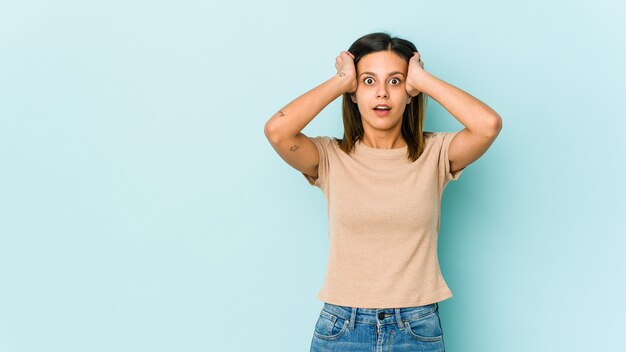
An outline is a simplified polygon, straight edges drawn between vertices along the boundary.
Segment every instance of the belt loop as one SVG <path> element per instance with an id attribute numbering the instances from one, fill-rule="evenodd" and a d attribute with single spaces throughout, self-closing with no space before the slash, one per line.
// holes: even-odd
<path id="1" fill-rule="evenodd" d="M 349 328 L 350 330 L 354 330 L 355 326 L 356 314 L 357 309 L 356 307 L 352 307 L 352 311 L 349 324 Z"/>
<path id="2" fill-rule="evenodd" d="M 436 302 L 436 309 L 438 312 L 438 302 Z"/>
<path id="3" fill-rule="evenodd" d="M 400 312 L 400 308 L 395 308 L 395 313 L 397 324 L 400 330 L 402 330 L 404 329 L 404 325 L 402 321 Z"/>

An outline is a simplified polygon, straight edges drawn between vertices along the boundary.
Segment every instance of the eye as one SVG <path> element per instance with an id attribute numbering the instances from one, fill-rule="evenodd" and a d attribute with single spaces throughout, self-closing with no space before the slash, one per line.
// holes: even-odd
<path id="1" fill-rule="evenodd" d="M 396 82 L 391 84 L 396 85 L 397 85 L 401 83 L 401 79 L 395 77 L 390 79 L 390 82 Z M 366 77 L 363 82 L 369 85 L 373 80 L 373 78 L 371 77 Z"/>

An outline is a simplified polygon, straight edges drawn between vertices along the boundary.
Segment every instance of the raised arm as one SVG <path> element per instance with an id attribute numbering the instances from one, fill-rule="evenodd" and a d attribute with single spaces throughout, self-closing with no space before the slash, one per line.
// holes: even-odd
<path id="1" fill-rule="evenodd" d="M 408 95 L 415 96 L 421 91 L 436 100 L 462 124 L 465 128 L 457 133 L 450 143 L 448 151 L 451 173 L 461 170 L 482 156 L 492 144 L 502 129 L 502 119 L 499 114 L 483 102 L 464 91 L 432 75 L 424 70 L 420 60 L 420 54 L 416 52 L 409 62 L 409 71 L 406 83 Z"/>
<path id="2" fill-rule="evenodd" d="M 319 154 L 315 145 L 301 130 L 331 102 L 346 92 L 350 93 L 356 91 L 357 84 L 356 79 L 356 71 L 354 67 L 354 58 L 350 52 L 343 51 L 336 59 L 337 74 L 326 81 L 297 98 L 281 109 L 268 120 L 264 127 L 264 133 L 274 149 L 289 165 L 302 172 L 315 178 L 318 177 Z"/>

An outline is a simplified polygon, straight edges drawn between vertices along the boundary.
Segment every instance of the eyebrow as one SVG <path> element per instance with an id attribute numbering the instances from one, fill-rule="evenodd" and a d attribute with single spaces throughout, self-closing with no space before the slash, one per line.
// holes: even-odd
<path id="1" fill-rule="evenodd" d="M 398 71 L 396 71 L 389 73 L 388 77 L 389 76 L 391 76 L 396 74 L 400 74 L 404 76 L 406 76 L 403 73 Z M 362 72 L 359 76 L 359 77 L 364 74 L 369 74 L 376 77 L 378 76 L 374 73 L 370 72 L 365 71 L 367 72 Z"/>

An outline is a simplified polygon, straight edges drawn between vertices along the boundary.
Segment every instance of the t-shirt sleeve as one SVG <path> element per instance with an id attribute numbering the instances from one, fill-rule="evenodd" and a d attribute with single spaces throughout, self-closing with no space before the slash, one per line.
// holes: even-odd
<path id="1" fill-rule="evenodd" d="M 329 153 L 328 149 L 331 141 L 329 137 L 325 136 L 319 136 L 310 138 L 316 146 L 319 154 L 318 177 L 314 178 L 309 175 L 302 173 L 309 183 L 310 185 L 315 186 L 321 189 L 325 189 L 327 181 L 327 177 L 329 170 Z"/>
<path id="2" fill-rule="evenodd" d="M 462 173 L 466 168 L 464 168 L 453 173 L 451 173 L 449 157 L 448 153 L 450 144 L 455 135 L 460 132 L 440 132 L 439 136 L 441 140 L 441 146 L 439 162 L 439 172 L 444 186 L 449 182 L 458 180 L 458 179 Z"/>

